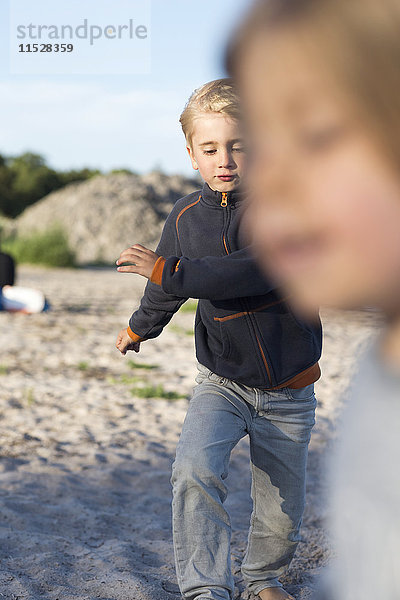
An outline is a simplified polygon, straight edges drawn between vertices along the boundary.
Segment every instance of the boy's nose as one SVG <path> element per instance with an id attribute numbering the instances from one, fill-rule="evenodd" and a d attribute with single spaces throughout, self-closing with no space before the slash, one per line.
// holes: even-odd
<path id="1" fill-rule="evenodd" d="M 248 177 L 251 182 L 254 189 L 266 194 L 271 203 L 275 199 L 281 199 L 281 201 L 288 196 L 295 180 L 297 179 L 298 173 L 296 158 L 287 151 L 276 152 L 264 152 L 260 151 L 254 152 L 248 167 Z"/>
<path id="2" fill-rule="evenodd" d="M 223 151 L 225 152 L 221 152 L 220 157 L 219 166 L 223 168 L 231 168 L 236 165 L 235 164 L 233 157 L 231 153 L 227 151 Z"/>

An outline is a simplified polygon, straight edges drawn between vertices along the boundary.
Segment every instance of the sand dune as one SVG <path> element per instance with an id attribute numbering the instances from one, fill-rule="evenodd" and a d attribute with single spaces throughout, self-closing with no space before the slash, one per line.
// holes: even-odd
<path id="1" fill-rule="evenodd" d="M 179 597 L 174 574 L 170 508 L 171 493 L 169 479 L 176 444 L 196 372 L 192 334 L 193 312 L 179 313 L 159 339 L 143 344 L 141 353 L 122 357 L 114 347 L 115 338 L 139 300 L 143 285 L 141 278 L 105 270 L 55 270 L 21 267 L 19 283 L 44 290 L 52 305 L 51 312 L 30 316 L 0 313 L 2 347 L 0 361 L 1 452 L 0 465 L 0 598 L 39 600 L 167 600 Z M 374 313 L 339 314 L 327 311 L 323 316 L 325 331 L 323 378 L 316 387 L 319 403 L 317 424 L 312 440 L 309 465 L 308 498 L 301 543 L 285 582 L 298 599 L 309 598 L 318 569 L 329 559 L 329 541 L 325 529 L 326 507 L 322 474 L 324 456 L 335 434 L 335 424 L 356 357 L 376 327 Z M 234 451 L 228 483 L 230 492 L 227 502 L 233 522 L 232 560 L 237 584 L 236 597 L 245 599 L 239 568 L 245 549 L 248 521 L 251 508 L 247 444 L 244 439 Z M 140 397 L 157 393 L 162 398 Z M 168 392 L 182 397 L 168 398 Z"/>

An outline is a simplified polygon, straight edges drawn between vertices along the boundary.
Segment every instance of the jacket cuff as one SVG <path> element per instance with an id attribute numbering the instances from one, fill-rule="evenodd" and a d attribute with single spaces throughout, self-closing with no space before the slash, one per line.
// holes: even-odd
<path id="1" fill-rule="evenodd" d="M 128 334 L 131 339 L 135 342 L 139 342 L 144 341 L 144 338 L 141 337 L 136 334 L 131 330 L 130 326 L 128 326 L 127 331 Z"/>
<path id="2" fill-rule="evenodd" d="M 162 282 L 162 278 L 164 267 L 166 260 L 164 257 L 160 256 L 157 260 L 154 266 L 150 279 L 151 282 L 161 286 Z"/>

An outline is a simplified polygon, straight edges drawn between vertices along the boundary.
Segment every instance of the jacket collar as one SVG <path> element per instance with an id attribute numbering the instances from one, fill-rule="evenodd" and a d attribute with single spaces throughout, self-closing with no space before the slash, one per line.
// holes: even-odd
<path id="1" fill-rule="evenodd" d="M 212 190 L 207 183 L 204 183 L 202 188 L 201 195 L 201 202 L 210 206 L 217 207 L 224 207 L 224 201 L 226 197 L 227 205 L 234 206 L 243 199 L 244 193 L 240 189 L 236 189 L 230 192 L 227 192 L 226 195 L 221 192 Z"/>

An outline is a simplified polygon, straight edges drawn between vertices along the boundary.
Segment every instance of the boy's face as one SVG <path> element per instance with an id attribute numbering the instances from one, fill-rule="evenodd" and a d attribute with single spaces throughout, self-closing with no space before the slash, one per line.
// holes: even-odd
<path id="1" fill-rule="evenodd" d="M 373 136 L 337 83 L 331 82 L 323 68 L 300 46 L 282 32 L 266 40 L 259 37 L 246 50 L 238 71 L 239 88 L 242 98 L 252 159 L 247 176 L 253 192 L 248 212 L 250 233 L 257 245 L 267 272 L 274 275 L 292 294 L 297 306 L 307 311 L 323 304 L 340 307 L 353 307 L 373 303 L 389 311 L 398 310 L 400 292 L 400 180 Z"/>
<path id="2" fill-rule="evenodd" d="M 192 140 L 192 146 L 187 148 L 194 169 L 198 170 L 203 179 L 213 190 L 223 192 L 230 192 L 238 186 L 243 172 L 245 161 L 245 156 L 242 137 L 238 122 L 220 113 L 205 113 L 195 119 Z"/>

